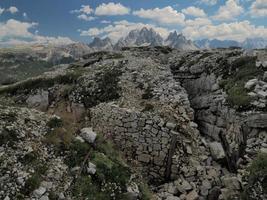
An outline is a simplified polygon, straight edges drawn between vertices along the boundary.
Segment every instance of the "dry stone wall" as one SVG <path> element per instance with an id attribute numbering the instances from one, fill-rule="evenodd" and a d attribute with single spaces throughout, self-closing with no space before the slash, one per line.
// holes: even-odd
<path id="1" fill-rule="evenodd" d="M 132 110 L 121 108 L 116 105 L 110 103 L 108 104 L 101 104 L 91 110 L 91 118 L 92 125 L 95 131 L 100 132 L 112 138 L 116 144 L 128 157 L 139 161 L 143 165 L 142 171 L 151 179 L 163 180 L 166 176 L 169 170 L 171 164 L 170 160 L 173 155 L 174 151 L 171 151 L 171 148 L 175 149 L 176 143 L 174 139 L 178 133 L 172 130 L 175 128 L 175 124 L 169 123 L 165 123 L 161 118 Z"/>

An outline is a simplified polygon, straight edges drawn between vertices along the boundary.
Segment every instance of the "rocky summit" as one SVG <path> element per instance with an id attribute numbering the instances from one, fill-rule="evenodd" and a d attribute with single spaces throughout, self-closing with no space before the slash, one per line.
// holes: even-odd
<path id="1" fill-rule="evenodd" d="M 193 50 L 185 51 L 162 46 L 124 47 L 117 51 L 101 51 L 84 54 L 62 66 L 56 67 L 40 75 L 3 85 L 0 90 L 0 198 L 5 200 L 22 199 L 34 200 L 73 199 L 118 200 L 122 199 L 137 200 L 209 200 L 248 199 L 252 200 L 267 199 L 267 64 L 267 49 L 248 51 L 234 48 L 228 49 L 197 50 L 182 36 L 175 32 L 168 37 L 168 41 L 181 40 Z M 164 42 L 153 31 L 146 29 L 142 33 L 131 32 L 125 41 L 129 43 Z M 93 44 L 111 47 L 109 40 L 96 39 Z M 151 35 L 157 38 L 151 42 Z M 145 40 L 137 37 L 141 34 Z"/>

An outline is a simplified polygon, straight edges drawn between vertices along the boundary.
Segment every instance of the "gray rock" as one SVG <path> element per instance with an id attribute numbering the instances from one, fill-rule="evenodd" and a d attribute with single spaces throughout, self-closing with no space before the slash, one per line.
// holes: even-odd
<path id="1" fill-rule="evenodd" d="M 221 144 L 222 143 L 215 142 L 213 142 L 209 144 L 212 157 L 216 160 L 221 159 L 225 157 L 225 153 L 223 148 Z"/>
<path id="2" fill-rule="evenodd" d="M 255 114 L 257 115 L 253 115 L 249 117 L 248 118 L 246 122 L 249 127 L 256 128 L 266 128 L 267 126 L 267 114 Z"/>
<path id="3" fill-rule="evenodd" d="M 33 191 L 33 195 L 36 197 L 40 197 L 46 192 L 46 188 L 42 187 L 39 187 L 39 188 Z"/>
<path id="4" fill-rule="evenodd" d="M 180 198 L 175 196 L 167 196 L 166 200 L 180 200 Z"/>
<path id="5" fill-rule="evenodd" d="M 186 200 L 197 200 L 199 197 L 198 193 L 194 190 L 192 191 L 188 194 L 186 196 Z"/>
<path id="6" fill-rule="evenodd" d="M 94 175 L 96 172 L 96 165 L 90 162 L 89 163 L 87 169 L 87 173 Z"/>
<path id="7" fill-rule="evenodd" d="M 241 184 L 237 177 L 228 177 L 224 176 L 223 178 L 222 176 L 222 181 L 224 186 L 229 189 L 234 190 L 240 190 L 241 188 Z"/>
<path id="8" fill-rule="evenodd" d="M 150 155 L 146 154 L 141 154 L 138 156 L 138 160 L 142 162 L 148 163 L 150 160 Z"/>
<path id="9" fill-rule="evenodd" d="M 94 143 L 97 136 L 97 134 L 93 131 L 91 127 L 89 128 L 83 128 L 81 131 L 81 137 L 87 142 L 91 144 Z"/>
<path id="10" fill-rule="evenodd" d="M 42 111 L 46 111 L 49 105 L 49 93 L 48 91 L 40 90 L 37 94 L 33 95 L 31 95 L 27 98 L 26 103 L 27 103 L 29 107 L 34 108 L 40 109 Z"/>
<path id="11" fill-rule="evenodd" d="M 245 88 L 249 90 L 253 88 L 252 87 L 256 85 L 258 83 L 258 79 L 252 79 L 250 80 L 245 84 Z"/>

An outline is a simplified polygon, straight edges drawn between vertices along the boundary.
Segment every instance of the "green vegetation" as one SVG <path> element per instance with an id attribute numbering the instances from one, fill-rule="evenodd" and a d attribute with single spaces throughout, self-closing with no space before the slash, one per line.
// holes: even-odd
<path id="1" fill-rule="evenodd" d="M 141 198 L 141 200 L 151 200 L 152 198 L 152 194 L 147 184 L 143 183 L 142 182 L 139 186 L 139 189 L 142 195 Z"/>
<path id="2" fill-rule="evenodd" d="M 59 128 L 63 126 L 63 120 L 62 119 L 57 117 L 55 117 L 51 118 L 47 123 L 47 126 L 51 129 L 55 128 Z"/>
<path id="3" fill-rule="evenodd" d="M 119 98 L 120 97 L 119 93 L 120 89 L 118 85 L 120 74 L 121 76 L 122 72 L 119 68 L 113 67 L 107 66 L 109 67 L 103 67 L 105 68 L 95 75 L 96 79 L 95 81 L 90 84 L 92 85 L 84 86 L 82 89 L 82 94 L 84 94 L 83 102 L 86 107 L 91 107 L 96 105 L 102 102 L 106 102 L 114 100 Z M 94 88 L 93 89 L 88 91 L 89 86 L 90 87 Z"/>
<path id="4" fill-rule="evenodd" d="M 24 188 L 21 191 L 23 194 L 28 195 L 32 192 L 39 187 L 42 180 L 42 175 L 45 174 L 48 169 L 48 168 L 44 163 L 40 161 L 36 161 L 36 163 L 34 165 L 34 172 L 31 176 L 31 177 L 26 180 Z"/>
<path id="5" fill-rule="evenodd" d="M 260 153 L 257 157 L 252 163 L 252 164 L 249 169 L 250 176 L 249 177 L 249 181 L 252 186 L 256 181 L 260 181 L 261 182 L 265 193 L 267 193 L 267 153 Z"/>
<path id="6" fill-rule="evenodd" d="M 3 128 L 2 132 L 1 130 L 0 133 L 0 146 L 5 145 L 3 144 L 7 144 L 11 147 L 13 147 L 13 146 L 18 139 L 17 133 L 13 130 L 10 130 L 6 128 Z"/>
<path id="7" fill-rule="evenodd" d="M 72 71 L 63 75 L 59 75 L 51 78 L 49 77 L 39 77 L 28 79 L 24 81 L 16 83 L 12 85 L 2 87 L 2 89 L 0 86 L 0 94 L 7 93 L 14 94 L 18 91 L 22 91 L 27 92 L 25 91 L 30 91 L 37 88 L 47 88 L 52 86 L 56 84 L 70 84 L 76 81 L 82 74 L 82 72 L 80 71 Z"/>
<path id="8" fill-rule="evenodd" d="M 96 174 L 90 176 L 83 170 L 76 180 L 71 190 L 73 195 L 74 195 L 74 199 L 85 199 L 85 198 L 98 200 L 107 199 L 123 199 L 123 195 L 126 191 L 126 185 L 130 178 L 130 170 L 127 166 L 123 161 L 119 153 L 114 147 L 112 143 L 100 135 L 97 136 L 96 142 L 94 146 L 78 141 L 73 141 L 69 147 L 68 152 L 69 152 L 67 158 L 65 160 L 70 169 L 79 165 L 81 168 L 88 157 L 88 160 L 96 165 Z"/>
<path id="9" fill-rule="evenodd" d="M 242 194 L 242 199 L 244 200 L 248 200 L 253 199 L 252 196 L 254 196 L 254 193 L 262 190 L 262 191 L 266 196 L 267 192 L 267 153 L 259 153 L 257 157 L 254 160 L 248 169 L 249 174 L 248 175 L 248 184 L 244 190 Z"/>
<path id="10" fill-rule="evenodd" d="M 223 79 L 220 83 L 220 86 L 225 89 L 228 95 L 227 101 L 228 101 L 230 105 L 238 109 L 239 110 L 245 110 L 249 108 L 252 98 L 248 96 L 248 92 L 244 87 L 245 83 L 249 80 L 261 75 L 262 75 L 262 70 L 256 67 L 255 62 L 255 58 L 253 57 L 242 57 L 233 62 L 231 66 L 230 71 L 224 74 Z"/>
<path id="11" fill-rule="evenodd" d="M 50 145 L 54 145 L 55 146 L 57 151 L 60 152 L 63 150 L 68 149 L 71 144 L 73 137 L 72 133 L 61 127 L 57 128 L 55 128 L 49 132 L 46 136 L 44 140 L 44 142 Z"/>
<path id="12" fill-rule="evenodd" d="M 72 141 L 71 145 L 69 147 L 68 151 L 69 151 L 68 155 L 66 159 L 66 163 L 69 167 L 70 168 L 77 166 L 81 166 L 86 156 L 89 152 L 91 149 L 91 148 L 87 143 L 83 143 L 79 141 Z"/>

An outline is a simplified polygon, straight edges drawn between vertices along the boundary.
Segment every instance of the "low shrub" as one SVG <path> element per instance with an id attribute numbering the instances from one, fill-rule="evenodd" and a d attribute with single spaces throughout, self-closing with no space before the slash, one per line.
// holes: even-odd
<path id="1" fill-rule="evenodd" d="M 63 120 L 62 119 L 57 117 L 55 117 L 51 118 L 47 123 L 47 126 L 51 129 L 55 128 L 59 128 L 63 126 Z"/>

